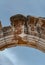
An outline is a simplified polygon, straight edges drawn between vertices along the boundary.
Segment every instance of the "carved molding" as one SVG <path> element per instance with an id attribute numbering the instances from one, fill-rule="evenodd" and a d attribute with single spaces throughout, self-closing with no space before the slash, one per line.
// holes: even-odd
<path id="1" fill-rule="evenodd" d="M 3 27 L 1 27 L 0 32 L 0 50 L 2 50 L 6 48 L 9 48 L 15 46 L 25 46 L 35 48 L 40 50 L 44 52 L 45 52 L 45 18 L 39 17 L 30 16 L 26 16 L 19 14 L 13 16 L 11 16 L 10 19 L 11 26 Z"/>

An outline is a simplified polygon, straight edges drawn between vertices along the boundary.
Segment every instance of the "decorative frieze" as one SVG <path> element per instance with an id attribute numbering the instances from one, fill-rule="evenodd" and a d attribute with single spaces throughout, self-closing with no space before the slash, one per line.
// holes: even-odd
<path id="1" fill-rule="evenodd" d="M 0 27 L 0 50 L 3 49 L 15 46 L 26 46 L 38 49 L 44 52 L 45 52 L 45 18 L 39 17 L 30 16 L 26 16 L 19 14 L 16 15 L 12 16 L 11 15 L 10 20 L 11 26 L 1 27 L 1 24 Z"/>

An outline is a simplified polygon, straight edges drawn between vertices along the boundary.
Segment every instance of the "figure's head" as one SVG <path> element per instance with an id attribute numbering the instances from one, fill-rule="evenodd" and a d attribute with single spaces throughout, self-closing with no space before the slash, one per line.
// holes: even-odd
<path id="1" fill-rule="evenodd" d="M 11 24 L 15 29 L 15 32 L 18 33 L 18 34 L 21 33 L 22 27 L 25 23 L 26 19 L 26 17 L 20 14 L 19 14 L 12 16 L 11 18 L 10 16 Z M 16 31 L 17 31 L 18 32 L 16 32 Z"/>
<path id="2" fill-rule="evenodd" d="M 31 16 L 27 16 L 28 25 L 31 26 L 32 25 L 36 26 L 36 25 L 38 21 L 38 17 Z"/>

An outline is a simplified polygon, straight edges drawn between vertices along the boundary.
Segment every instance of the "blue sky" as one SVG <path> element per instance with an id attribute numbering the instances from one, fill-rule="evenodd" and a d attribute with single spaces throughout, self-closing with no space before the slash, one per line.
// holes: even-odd
<path id="1" fill-rule="evenodd" d="M 45 0 L 0 0 L 0 19 L 2 23 L 3 27 L 4 26 L 8 25 L 6 26 L 10 25 L 10 16 L 17 14 L 31 15 L 35 16 L 39 17 L 37 16 L 45 17 Z M 14 48 L 7 49 L 3 51 L 0 51 L 0 65 L 45 65 L 45 53 L 43 53 L 40 51 L 32 48 L 24 47 L 12 47 Z"/>

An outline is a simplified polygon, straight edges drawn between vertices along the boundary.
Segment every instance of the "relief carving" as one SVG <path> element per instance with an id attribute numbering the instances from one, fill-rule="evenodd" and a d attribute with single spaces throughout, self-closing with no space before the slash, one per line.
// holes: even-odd
<path id="1" fill-rule="evenodd" d="M 45 19 L 41 17 L 27 16 L 22 15 L 20 14 L 16 14 L 18 15 L 11 16 L 10 19 L 11 26 L 3 27 L 2 26 L 0 22 L 0 50 L 7 48 L 9 48 L 15 46 L 26 46 L 38 49 L 44 52 L 45 52 Z"/>

